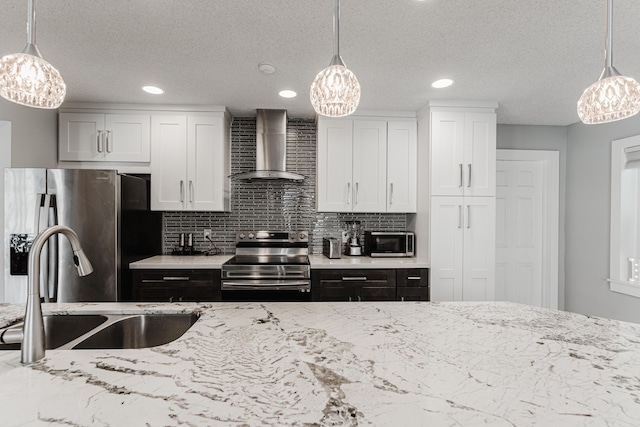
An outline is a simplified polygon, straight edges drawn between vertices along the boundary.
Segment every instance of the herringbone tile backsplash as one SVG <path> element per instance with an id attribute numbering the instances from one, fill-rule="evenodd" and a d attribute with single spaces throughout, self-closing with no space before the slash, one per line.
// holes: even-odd
<path id="1" fill-rule="evenodd" d="M 262 180 L 246 181 L 232 180 L 231 191 L 231 212 L 163 212 L 163 251 L 168 254 L 177 247 L 180 233 L 193 233 L 195 250 L 210 250 L 210 244 L 203 239 L 202 230 L 211 228 L 214 245 L 223 253 L 232 254 L 235 250 L 235 231 L 240 230 L 307 230 L 310 234 L 310 253 L 322 253 L 322 237 L 339 237 L 341 229 L 346 229 L 345 221 L 360 220 L 364 230 L 380 230 L 401 231 L 406 229 L 406 214 L 352 214 L 316 212 L 316 126 L 314 120 L 289 118 L 287 128 L 287 171 L 303 174 L 306 178 L 302 183 L 280 180 Z M 233 118 L 231 129 L 232 146 L 231 151 L 231 174 L 254 170 L 255 166 L 256 117 Z"/>

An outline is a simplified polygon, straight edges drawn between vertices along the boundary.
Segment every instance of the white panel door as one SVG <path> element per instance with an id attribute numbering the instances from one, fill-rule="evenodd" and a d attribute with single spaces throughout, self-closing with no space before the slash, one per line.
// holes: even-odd
<path id="1" fill-rule="evenodd" d="M 465 197 L 463 211 L 464 246 L 463 251 L 463 280 L 462 301 L 491 301 L 495 299 L 495 197 Z"/>
<path id="2" fill-rule="evenodd" d="M 387 127 L 387 212 L 398 212 L 415 213 L 417 208 L 417 126 L 415 122 L 397 122 L 389 121 Z"/>
<path id="3" fill-rule="evenodd" d="M 496 182 L 497 186 L 496 209 L 496 267 L 497 271 L 496 292 L 497 299 L 539 306 L 543 306 L 543 278 L 544 176 L 543 163 L 539 161 L 499 161 L 497 165 Z"/>
<path id="4" fill-rule="evenodd" d="M 92 113 L 59 113 L 59 140 L 58 144 L 60 161 L 104 161 L 104 143 L 102 137 L 102 133 L 105 128 L 105 115 Z"/>
<path id="5" fill-rule="evenodd" d="M 465 133 L 463 170 L 464 192 L 465 196 L 495 196 L 495 175 L 496 153 L 496 115 L 492 113 L 465 113 Z"/>
<path id="6" fill-rule="evenodd" d="M 173 211 L 184 210 L 186 206 L 187 188 L 187 116 L 152 116 L 152 139 L 154 143 L 152 153 L 151 176 L 151 209 Z"/>
<path id="7" fill-rule="evenodd" d="M 387 121 L 354 120 L 353 125 L 353 188 L 353 212 L 386 212 L 387 147 Z"/>
<path id="8" fill-rule="evenodd" d="M 317 146 L 317 211 L 322 212 L 351 212 L 353 202 L 352 173 L 353 129 L 353 120 L 329 119 L 320 118 L 318 123 Z"/>
<path id="9" fill-rule="evenodd" d="M 224 210 L 224 170 L 221 166 L 220 159 L 224 157 L 224 136 L 223 121 L 222 117 L 189 116 L 187 120 L 187 171 L 188 175 L 186 204 L 189 210 L 206 211 L 219 211 Z"/>
<path id="10" fill-rule="evenodd" d="M 106 114 L 105 119 L 104 142 L 105 160 L 111 161 L 150 162 L 150 115 L 136 115 Z"/>
<path id="11" fill-rule="evenodd" d="M 464 153 L 465 113 L 447 112 L 433 111 L 431 115 L 431 179 L 431 196 L 462 196 L 464 192 Z"/>
<path id="12" fill-rule="evenodd" d="M 430 284 L 432 301 L 460 301 L 463 297 L 463 267 L 464 225 L 464 201 L 462 197 L 431 197 L 431 224 L 430 228 L 431 250 Z"/>

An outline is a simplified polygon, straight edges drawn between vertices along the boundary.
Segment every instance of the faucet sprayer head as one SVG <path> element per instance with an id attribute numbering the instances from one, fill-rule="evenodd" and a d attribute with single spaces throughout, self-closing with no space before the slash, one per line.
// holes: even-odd
<path id="1" fill-rule="evenodd" d="M 93 268 L 89 260 L 82 249 L 83 248 L 78 248 L 80 249 L 74 250 L 74 254 L 73 261 L 76 267 L 79 276 L 85 276 L 93 272 Z"/>

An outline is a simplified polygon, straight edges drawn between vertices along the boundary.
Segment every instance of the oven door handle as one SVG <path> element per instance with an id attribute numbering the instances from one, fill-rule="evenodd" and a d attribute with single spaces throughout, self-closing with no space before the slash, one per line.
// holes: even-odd
<path id="1" fill-rule="evenodd" d="M 221 290 L 291 290 L 310 291 L 311 286 L 309 281 L 287 281 L 286 283 L 278 282 L 261 281 L 260 284 L 253 284 L 247 281 L 231 281 L 223 280 L 221 284 Z"/>

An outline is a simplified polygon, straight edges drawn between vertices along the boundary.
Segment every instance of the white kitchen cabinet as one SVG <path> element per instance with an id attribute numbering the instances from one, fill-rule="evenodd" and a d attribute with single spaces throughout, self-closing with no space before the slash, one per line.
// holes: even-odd
<path id="1" fill-rule="evenodd" d="M 407 213 L 416 212 L 417 202 L 417 126 L 415 121 L 389 121 L 387 125 L 387 191 L 386 212 L 392 212 Z"/>
<path id="2" fill-rule="evenodd" d="M 68 112 L 60 111 L 59 116 L 59 161 L 121 162 L 150 162 L 150 114 L 138 113 L 125 114 L 93 111 L 94 112 Z"/>
<path id="3" fill-rule="evenodd" d="M 230 150 L 229 126 L 223 114 L 211 115 L 200 113 L 180 115 L 154 115 L 151 119 L 151 129 L 153 144 L 151 170 L 151 209 L 169 211 L 228 211 L 230 207 L 230 182 L 229 178 Z"/>
<path id="4" fill-rule="evenodd" d="M 482 301 L 495 299 L 495 197 L 456 197 L 438 196 L 431 198 L 431 258 L 431 301 Z"/>
<path id="5" fill-rule="evenodd" d="M 434 108 L 431 113 L 431 140 L 430 144 L 431 186 L 431 196 L 495 196 L 496 133 L 496 112 L 453 111 L 449 108 L 441 110 Z"/>
<path id="6" fill-rule="evenodd" d="M 399 120 L 395 121 L 371 119 L 329 119 L 321 117 L 318 121 L 317 195 L 319 212 L 415 212 L 416 198 L 416 120 Z"/>

